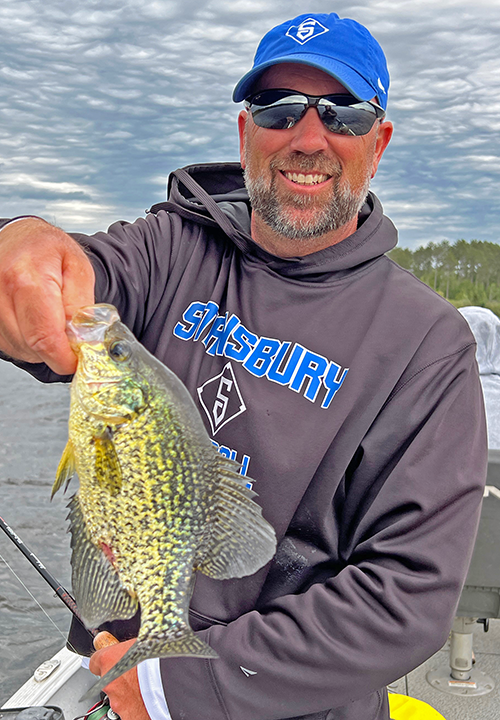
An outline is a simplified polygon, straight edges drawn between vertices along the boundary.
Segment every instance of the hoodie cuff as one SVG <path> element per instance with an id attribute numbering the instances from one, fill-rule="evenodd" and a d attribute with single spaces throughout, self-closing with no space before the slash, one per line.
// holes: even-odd
<path id="1" fill-rule="evenodd" d="M 144 660 L 137 667 L 139 685 L 142 698 L 148 714 L 152 720 L 172 720 L 163 690 L 163 686 L 160 669 L 160 662 L 158 658 Z"/>

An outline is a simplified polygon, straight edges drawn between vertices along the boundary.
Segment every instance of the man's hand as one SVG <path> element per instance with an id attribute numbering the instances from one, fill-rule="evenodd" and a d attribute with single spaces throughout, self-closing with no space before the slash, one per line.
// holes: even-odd
<path id="1" fill-rule="evenodd" d="M 150 720 L 141 696 L 138 679 L 137 668 L 128 671 L 112 682 L 105 689 L 112 709 L 120 716 L 121 720 Z M 102 676 L 113 666 L 114 666 L 136 640 L 135 639 L 109 646 L 95 652 L 90 659 L 89 669 L 94 674 Z"/>
<path id="2" fill-rule="evenodd" d="M 14 358 L 33 363 L 45 362 L 58 374 L 70 374 L 76 371 L 76 357 L 69 344 L 66 334 L 66 323 L 78 308 L 94 303 L 94 287 L 95 277 L 91 263 L 79 245 L 70 236 L 40 219 L 28 218 L 11 224 L 0 231 L 0 350 Z"/>

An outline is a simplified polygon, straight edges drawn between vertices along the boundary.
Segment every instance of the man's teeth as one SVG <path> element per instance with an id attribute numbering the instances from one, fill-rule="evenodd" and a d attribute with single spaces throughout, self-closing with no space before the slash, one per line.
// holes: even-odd
<path id="1" fill-rule="evenodd" d="M 285 177 L 291 181 L 298 184 L 306 185 L 310 185 L 317 184 L 323 182 L 327 180 L 329 176 L 325 174 L 306 174 L 298 173 L 284 172 Z"/>

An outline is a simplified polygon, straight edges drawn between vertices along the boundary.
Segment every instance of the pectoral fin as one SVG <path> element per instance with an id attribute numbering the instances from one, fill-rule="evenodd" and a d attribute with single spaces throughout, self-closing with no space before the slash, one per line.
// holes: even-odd
<path id="1" fill-rule="evenodd" d="M 100 548 L 92 542 L 84 520 L 78 497 L 74 495 L 69 504 L 70 511 L 68 516 L 70 524 L 72 555 L 71 559 L 72 571 L 72 585 L 75 598 L 81 614 L 89 627 L 98 627 L 102 622 L 119 619 L 128 619 L 134 615 L 138 607 L 137 599 L 131 596 L 122 583 L 118 573 Z"/>
<path id="2" fill-rule="evenodd" d="M 94 437 L 95 459 L 95 471 L 96 477 L 101 486 L 106 487 L 113 496 L 120 490 L 122 483 L 122 472 L 120 464 L 113 441 L 112 432 L 110 429 L 106 429 L 101 435 Z"/>

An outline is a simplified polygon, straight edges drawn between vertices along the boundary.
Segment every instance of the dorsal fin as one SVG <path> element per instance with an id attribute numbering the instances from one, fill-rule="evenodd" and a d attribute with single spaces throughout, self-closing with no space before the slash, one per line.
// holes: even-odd
<path id="1" fill-rule="evenodd" d="M 225 579 L 252 575 L 273 557 L 276 547 L 276 539 L 274 529 L 263 517 L 261 507 L 251 500 L 256 494 L 245 486 L 243 478 L 232 469 L 227 462 L 221 462 L 218 487 L 215 494 L 213 514 L 207 525 L 207 535 L 198 552 L 194 565 L 195 569 L 215 579 Z"/>

